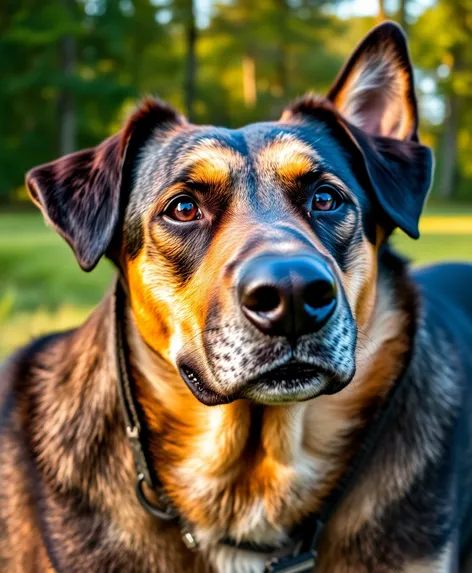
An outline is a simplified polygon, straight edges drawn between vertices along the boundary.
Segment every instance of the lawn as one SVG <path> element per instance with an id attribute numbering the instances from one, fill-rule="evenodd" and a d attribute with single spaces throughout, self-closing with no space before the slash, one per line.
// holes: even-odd
<path id="1" fill-rule="evenodd" d="M 44 332 L 63 329 L 80 323 L 104 293 L 112 279 L 113 269 L 109 261 L 102 261 L 92 273 L 85 273 L 80 270 L 69 247 L 52 231 L 45 227 L 40 213 L 0 214 L 0 358 L 19 345 Z M 443 210 L 430 209 L 422 220 L 422 238 L 416 242 L 399 233 L 394 236 L 394 244 L 417 264 L 447 259 L 472 261 L 472 209 L 452 209 Z"/>

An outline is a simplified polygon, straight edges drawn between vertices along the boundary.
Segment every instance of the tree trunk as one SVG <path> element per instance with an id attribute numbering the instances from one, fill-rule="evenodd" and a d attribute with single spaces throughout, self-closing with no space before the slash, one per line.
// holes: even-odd
<path id="1" fill-rule="evenodd" d="M 75 99 L 73 91 L 70 85 L 65 85 L 60 92 L 58 100 L 59 128 L 59 149 L 60 155 L 72 153 L 76 148 L 76 118 Z M 76 61 L 76 40 L 72 35 L 68 34 L 60 40 L 60 63 L 62 74 L 66 84 L 70 83 L 75 73 Z M 73 0 L 61 0 L 62 5 L 72 21 L 73 15 L 74 8 Z"/>
<path id="2" fill-rule="evenodd" d="M 407 4 L 407 0 L 400 0 L 399 5 L 398 15 L 397 18 L 398 22 L 406 32 L 408 31 L 407 14 L 406 8 Z"/>
<path id="3" fill-rule="evenodd" d="M 381 22 L 387 19 L 387 17 L 385 7 L 385 1 L 383 0 L 378 0 L 378 13 L 377 17 L 379 22 Z"/>
<path id="4" fill-rule="evenodd" d="M 453 93 L 451 93 L 448 99 L 448 114 L 445 123 L 442 146 L 441 156 L 440 182 L 439 193 L 440 197 L 447 200 L 451 199 L 454 193 L 455 176 L 457 156 L 457 139 L 459 123 L 459 96 Z"/>
<path id="5" fill-rule="evenodd" d="M 186 28 L 186 38 L 187 56 L 185 78 L 185 104 L 187 115 L 191 121 L 194 117 L 194 106 L 196 91 L 196 72 L 197 62 L 196 55 L 197 31 L 195 17 L 195 9 L 194 0 L 188 0 Z"/>
<path id="6" fill-rule="evenodd" d="M 287 96 L 288 82 L 287 57 L 287 34 L 288 36 L 287 24 L 289 16 L 289 5 L 287 4 L 287 0 L 277 0 L 276 4 L 278 11 L 278 41 L 276 63 L 276 86 L 277 96 L 284 98 Z"/>
<path id="7" fill-rule="evenodd" d="M 248 55 L 245 55 L 242 60 L 243 82 L 243 97 L 246 108 L 254 108 L 257 100 L 256 75 L 255 59 Z"/>

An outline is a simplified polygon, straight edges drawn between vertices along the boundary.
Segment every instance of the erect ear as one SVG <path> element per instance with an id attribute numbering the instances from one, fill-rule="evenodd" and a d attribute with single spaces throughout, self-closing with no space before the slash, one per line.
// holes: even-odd
<path id="1" fill-rule="evenodd" d="M 26 176 L 26 185 L 33 200 L 41 209 L 45 218 L 66 241 L 71 246 L 82 269 L 88 271 L 92 270 L 107 250 L 117 229 L 128 189 L 124 189 L 127 180 L 124 176 L 129 171 L 139 149 L 159 125 L 164 127 L 184 121 L 174 110 L 158 100 L 145 99 L 128 121 L 122 131 L 105 140 L 96 147 L 73 153 L 57 160 L 31 169 Z"/>
<path id="2" fill-rule="evenodd" d="M 393 225 L 401 228 L 414 239 L 419 237 L 418 225 L 419 218 L 431 184 L 433 163 L 431 151 L 418 143 L 418 117 L 412 70 L 405 37 L 400 27 L 392 22 L 386 22 L 373 29 L 359 45 L 338 76 L 327 96 L 341 116 L 341 120 L 361 152 L 377 200 L 390 219 Z"/>
<path id="3" fill-rule="evenodd" d="M 393 22 L 385 22 L 375 28 L 363 39 L 338 75 L 327 96 L 347 121 L 371 135 L 389 137 L 401 140 L 417 140 L 418 119 L 413 80 L 413 75 L 405 36 L 401 28 Z"/>

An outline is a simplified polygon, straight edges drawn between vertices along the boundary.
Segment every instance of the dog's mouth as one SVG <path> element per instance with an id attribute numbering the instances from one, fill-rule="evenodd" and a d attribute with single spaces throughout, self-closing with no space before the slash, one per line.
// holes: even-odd
<path id="1" fill-rule="evenodd" d="M 233 394 L 227 395 L 218 392 L 209 387 L 195 369 L 187 365 L 183 365 L 179 368 L 181 376 L 195 397 L 204 404 L 208 406 L 229 403 L 240 398 L 245 398 L 260 403 L 270 404 L 303 401 L 320 395 L 326 387 L 325 381 L 333 378 L 333 374 L 316 365 L 295 361 L 291 361 L 284 364 L 277 366 L 254 377 L 245 382 L 243 387 Z"/>
<path id="2" fill-rule="evenodd" d="M 305 401 L 316 397 L 325 392 L 327 385 L 333 378 L 333 373 L 318 365 L 295 361 L 291 361 L 285 364 L 278 366 L 250 380 L 244 392 L 244 397 L 259 403 L 270 404 L 281 404 Z"/>
<path id="3" fill-rule="evenodd" d="M 217 392 L 209 387 L 203 380 L 196 370 L 184 364 L 179 367 L 180 374 L 183 379 L 195 397 L 204 405 L 211 406 L 229 403 L 237 399 L 237 396 L 227 396 Z"/>
<path id="4" fill-rule="evenodd" d="M 289 385 L 298 383 L 298 382 L 316 377 L 320 373 L 320 369 L 311 364 L 294 361 L 291 361 L 285 364 L 274 368 L 251 380 L 250 383 L 279 382 L 286 383 Z"/>

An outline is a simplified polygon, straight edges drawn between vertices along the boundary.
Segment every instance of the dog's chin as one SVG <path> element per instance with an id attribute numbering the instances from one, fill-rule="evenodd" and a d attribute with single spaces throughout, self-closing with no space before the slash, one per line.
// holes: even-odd
<path id="1" fill-rule="evenodd" d="M 317 397 L 323 394 L 333 394 L 343 389 L 353 377 L 342 377 L 335 372 L 330 372 L 310 364 L 296 363 L 290 363 L 282 367 L 275 368 L 242 383 L 238 384 L 238 390 L 231 394 L 227 394 L 219 392 L 209 385 L 197 370 L 187 365 L 181 365 L 179 369 L 181 376 L 195 397 L 203 404 L 209 406 L 227 404 L 239 399 L 246 399 L 258 404 L 271 405 L 281 405 L 306 401 Z"/>
<path id="2" fill-rule="evenodd" d="M 311 364 L 297 363 L 289 363 L 286 365 L 272 370 L 249 381 L 241 393 L 243 397 L 259 404 L 276 405 L 295 403 L 310 400 L 324 394 L 333 394 L 344 388 L 349 382 L 351 378 L 347 379 L 343 378 L 335 372 L 328 372 L 324 369 Z"/>
<path id="3" fill-rule="evenodd" d="M 317 397 L 326 393 L 328 382 L 324 374 L 311 377 L 287 379 L 288 380 L 277 380 L 263 379 L 255 381 L 249 386 L 242 391 L 242 397 L 250 400 L 255 403 L 267 405 L 279 405 L 288 404 L 306 401 Z"/>

